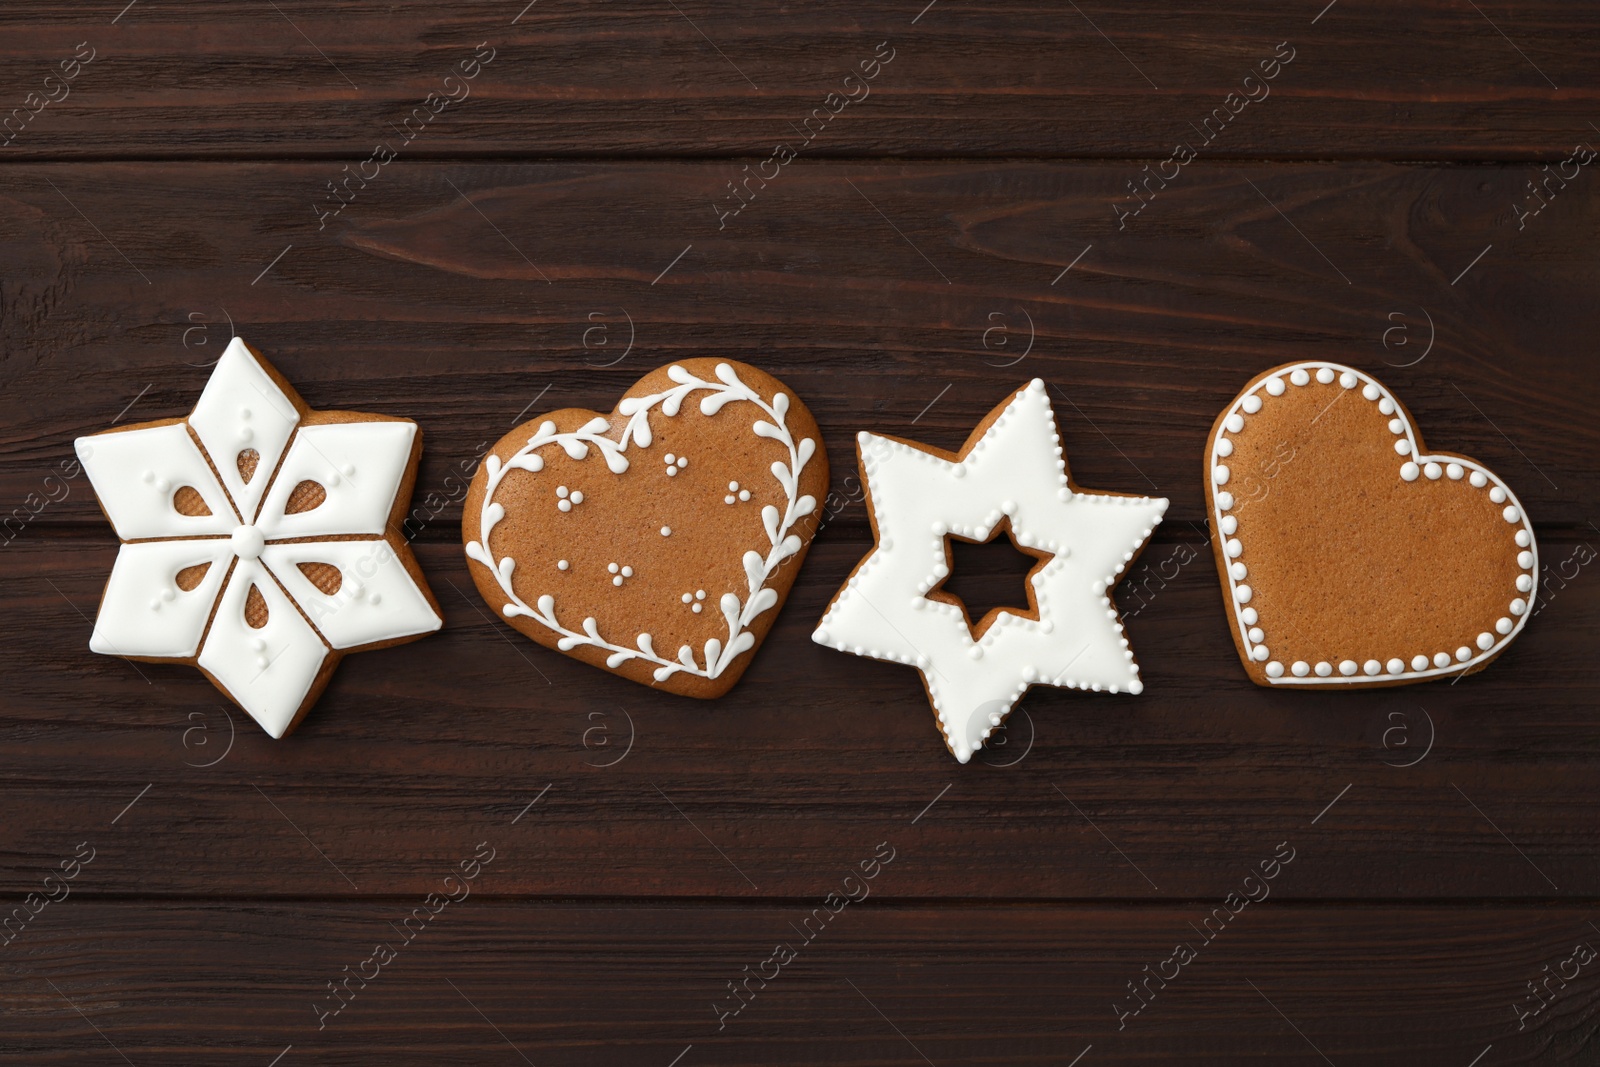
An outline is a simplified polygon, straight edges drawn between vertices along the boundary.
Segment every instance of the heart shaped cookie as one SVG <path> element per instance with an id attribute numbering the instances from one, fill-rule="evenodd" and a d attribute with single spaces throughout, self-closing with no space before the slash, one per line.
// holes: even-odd
<path id="1" fill-rule="evenodd" d="M 562 409 L 521 425 L 494 445 L 473 478 L 464 506 L 463 537 L 475 582 L 483 596 L 510 625 L 538 643 L 635 681 L 684 695 L 708 698 L 723 695 L 743 673 L 777 615 L 818 526 L 829 471 L 815 419 L 775 378 L 747 364 L 692 358 L 658 369 L 637 381 L 609 416 L 579 409 Z"/>
<path id="2" fill-rule="evenodd" d="M 1532 528 L 1514 494 L 1493 472 L 1466 456 L 1428 452 L 1404 405 L 1370 375 L 1336 363 L 1304 362 L 1276 367 L 1255 377 L 1218 417 L 1207 444 L 1205 476 L 1214 547 L 1235 642 L 1250 678 L 1262 686 L 1365 687 L 1405 684 L 1480 671 L 1515 639 L 1530 616 L 1539 569 Z"/>

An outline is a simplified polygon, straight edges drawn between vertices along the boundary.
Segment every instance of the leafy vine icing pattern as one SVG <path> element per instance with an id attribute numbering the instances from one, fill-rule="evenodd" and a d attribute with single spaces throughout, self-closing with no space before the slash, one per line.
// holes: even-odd
<path id="1" fill-rule="evenodd" d="M 543 421 L 524 446 L 503 462 L 493 454 L 485 458 L 487 481 L 480 518 L 481 538 L 466 544 L 466 556 L 488 569 L 508 601 L 501 609 L 507 618 L 527 616 L 560 635 L 557 647 L 564 652 L 585 644 L 608 652 L 606 667 L 614 669 L 636 658 L 656 665 L 653 677 L 659 683 L 680 672 L 707 679 L 717 679 L 737 657 L 755 646 L 750 623 L 778 603 L 778 593 L 766 585 L 784 561 L 798 553 L 804 544 L 791 528 L 817 509 L 815 497 L 799 493 L 801 473 L 816 452 L 816 441 L 806 436 L 796 441 L 785 420 L 791 402 L 781 390 L 769 402 L 744 383 L 728 363 L 717 363 L 714 382 L 703 379 L 674 364 L 666 372 L 675 386 L 659 393 L 622 399 L 616 411 L 629 420 L 617 441 L 605 436 L 612 429 L 609 419 L 599 415 L 575 431 L 558 432 L 553 421 Z M 770 546 L 765 554 L 747 550 L 741 559 L 748 586 L 745 597 L 726 592 L 718 602 L 728 627 L 727 640 L 708 638 L 698 658 L 690 644 L 681 645 L 674 660 L 658 654 L 649 633 L 638 634 L 634 648 L 614 643 L 601 636 L 594 616 L 585 617 L 576 631 L 559 620 L 553 595 L 543 594 L 532 607 L 512 587 L 516 561 L 508 555 L 496 561 L 488 545 L 494 528 L 505 516 L 505 508 L 494 499 L 497 489 L 512 470 L 538 473 L 545 468 L 540 449 L 559 446 L 571 460 L 584 460 L 596 448 L 612 474 L 626 473 L 631 463 L 625 454 L 631 444 L 646 449 L 654 442 L 648 417 L 654 409 L 669 418 L 676 417 L 692 393 L 706 393 L 698 402 L 702 415 L 713 416 L 729 403 L 751 403 L 765 415 L 752 425 L 756 436 L 777 442 L 787 450 L 789 461 L 775 460 L 769 468 L 784 493 L 785 509 L 764 505 L 761 516 Z"/>

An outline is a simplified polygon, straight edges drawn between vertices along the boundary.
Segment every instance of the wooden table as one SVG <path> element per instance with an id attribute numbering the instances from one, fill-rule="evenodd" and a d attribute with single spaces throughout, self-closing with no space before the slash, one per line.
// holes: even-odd
<path id="1" fill-rule="evenodd" d="M 1569 962 L 1600 940 L 1597 514 L 1597 175 L 1570 159 L 1599 143 L 1600 8 L 1548 0 L 1271 2 L 786 4 L 550 0 L 434 5 L 17 0 L 0 13 L 0 106 L 16 107 L 0 159 L 0 701 L 0 878 L 10 910 L 66 860 L 94 858 L 0 950 L 0 1062 L 23 1064 L 630 1064 L 1397 1064 L 1599 1063 L 1600 962 Z M 714 705 L 661 695 L 533 646 L 487 615 L 458 542 L 462 485 L 485 446 L 533 410 L 610 404 L 645 369 L 695 354 L 750 360 L 784 377 L 820 418 L 835 475 L 828 522 L 779 622 L 742 684 Z M 427 435 L 410 533 L 445 613 L 444 632 L 419 644 L 350 658 L 297 735 L 274 743 L 191 669 L 134 665 L 87 651 L 90 622 L 117 545 L 70 453 L 76 435 L 187 411 L 234 331 L 268 354 L 313 405 L 413 416 Z M 1541 532 L 1543 601 L 1526 635 L 1488 671 L 1456 683 L 1348 694 L 1269 693 L 1245 681 L 1220 612 L 1201 501 L 1201 446 L 1216 411 L 1259 369 L 1295 358 L 1334 358 L 1377 374 L 1409 403 L 1430 443 L 1480 457 L 1513 484 Z M 1139 699 L 1036 689 L 987 755 L 961 767 L 943 750 L 915 675 L 808 641 L 822 607 L 870 542 L 852 436 L 868 428 L 952 448 L 1002 396 L 1034 375 L 1051 383 L 1074 476 L 1087 487 L 1170 496 L 1168 519 L 1119 596 L 1148 689 Z M 1270 894 L 1206 941 L 1199 927 L 1259 862 L 1292 851 Z M 493 850 L 471 890 L 406 940 L 399 925 L 466 859 Z M 1014 597 L 1016 570 L 987 556 L 961 568 L 964 597 Z M 813 920 L 850 872 L 888 850 L 866 898 Z M 329 985 L 362 968 L 379 942 L 398 948 L 336 1015 Z M 1175 979 L 1153 979 L 1180 941 L 1199 948 Z"/>

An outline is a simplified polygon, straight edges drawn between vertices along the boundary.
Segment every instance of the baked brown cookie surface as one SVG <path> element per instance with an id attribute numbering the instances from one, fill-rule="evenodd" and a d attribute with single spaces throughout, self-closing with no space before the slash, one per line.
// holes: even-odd
<path id="1" fill-rule="evenodd" d="M 1208 507 L 1226 612 L 1242 662 L 1252 680 L 1263 686 L 1343 688 L 1398 685 L 1481 671 L 1521 632 L 1531 612 L 1539 566 L 1532 528 L 1515 495 L 1491 470 L 1466 456 L 1428 451 L 1404 404 L 1370 375 L 1339 364 L 1312 361 L 1278 366 L 1255 377 L 1218 417 L 1207 443 L 1205 468 Z"/>
<path id="2" fill-rule="evenodd" d="M 719 697 L 737 682 L 777 616 L 821 519 L 818 504 L 828 485 L 828 465 L 814 417 L 777 379 L 750 365 L 712 359 L 688 359 L 657 369 L 633 385 L 609 415 L 567 408 L 530 420 L 494 444 L 473 478 L 464 506 L 463 537 L 475 582 L 485 599 L 508 624 L 538 643 L 640 683 L 697 698 Z"/>

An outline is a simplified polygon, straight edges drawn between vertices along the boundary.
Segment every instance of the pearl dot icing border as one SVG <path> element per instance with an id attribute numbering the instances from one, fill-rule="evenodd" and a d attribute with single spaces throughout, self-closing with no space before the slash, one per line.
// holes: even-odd
<path id="1" fill-rule="evenodd" d="M 1498 476 L 1475 461 L 1455 456 L 1420 455 L 1414 429 L 1394 396 L 1371 376 L 1347 366 L 1323 362 L 1307 362 L 1282 367 L 1261 378 L 1232 402 L 1212 443 L 1208 466 L 1213 491 L 1212 512 L 1214 532 L 1221 537 L 1228 564 L 1225 575 L 1242 648 L 1251 661 L 1263 664 L 1270 685 L 1419 681 L 1459 673 L 1494 657 L 1517 636 L 1531 615 L 1539 570 L 1537 544 L 1520 502 Z M 1261 411 L 1266 403 L 1314 380 L 1325 385 L 1335 382 L 1376 406 L 1387 417 L 1398 465 L 1397 476 L 1407 482 L 1445 478 L 1485 490 L 1491 502 L 1502 506 L 1501 519 L 1516 526 L 1519 573 L 1513 596 L 1491 630 L 1464 636 L 1455 649 L 1401 649 L 1384 661 L 1331 656 L 1315 663 L 1297 661 L 1287 664 L 1271 657 L 1270 636 L 1263 629 L 1248 580 L 1248 562 L 1237 516 L 1231 514 L 1235 500 L 1226 487 L 1232 474 L 1225 461 L 1234 451 L 1229 435 L 1242 432 L 1248 417 Z"/>
<path id="2" fill-rule="evenodd" d="M 857 435 L 861 465 L 875 518 L 876 545 L 839 590 L 812 638 L 817 643 L 856 655 L 914 666 L 921 671 L 943 735 L 961 763 L 986 741 L 1032 684 L 1102 692 L 1141 694 L 1137 662 L 1109 592 L 1159 524 L 1166 500 L 1072 489 L 1059 434 L 1041 380 L 1035 379 L 1014 395 L 958 460 L 928 451 L 924 446 L 863 433 Z M 1017 545 L 1051 554 L 1030 576 L 1038 619 L 1003 610 L 976 640 L 966 608 L 926 596 L 949 574 L 945 545 L 947 535 L 982 543 L 1008 518 Z M 1160 507 L 1135 529 L 1138 535 L 1105 543 L 1108 574 L 1091 582 L 1087 599 L 1055 585 L 1069 559 L 1102 547 L 1091 539 L 1076 546 L 1018 515 L 1037 513 L 1052 492 L 1058 502 L 1073 501 L 1096 511 Z M 1003 434 L 1009 425 L 1030 422 L 1028 402 L 1043 409 L 1041 451 L 1028 458 L 1044 467 L 1029 488 L 1038 498 L 989 497 L 981 476 L 969 477 L 973 463 L 985 454 L 1023 447 Z M 961 521 L 937 517 L 913 527 L 884 511 L 883 497 L 871 491 L 885 477 L 912 478 L 932 474 L 936 486 L 949 492 L 928 496 L 948 506 L 952 496 L 962 496 Z M 939 662 L 949 668 L 957 653 L 979 663 L 995 697 L 978 706 L 970 735 L 962 720 L 966 709 L 949 707 L 951 687 L 943 684 Z M 1104 617 L 1118 645 L 1106 662 L 1072 669 L 1077 655 L 1057 637 L 1058 619 L 1075 626 Z M 876 605 L 865 600 L 873 620 L 871 633 L 855 634 L 849 619 L 870 580 L 902 559 L 909 562 L 900 603 Z M 894 631 L 902 638 L 930 620 L 948 624 L 953 641 L 936 654 L 893 648 L 875 642 L 875 633 Z M 1038 646 L 1017 650 L 1013 640 L 1035 640 Z M 892 475 L 883 466 L 893 458 L 901 464 Z M 1050 653 L 1060 652 L 1065 663 L 1059 671 Z"/>

